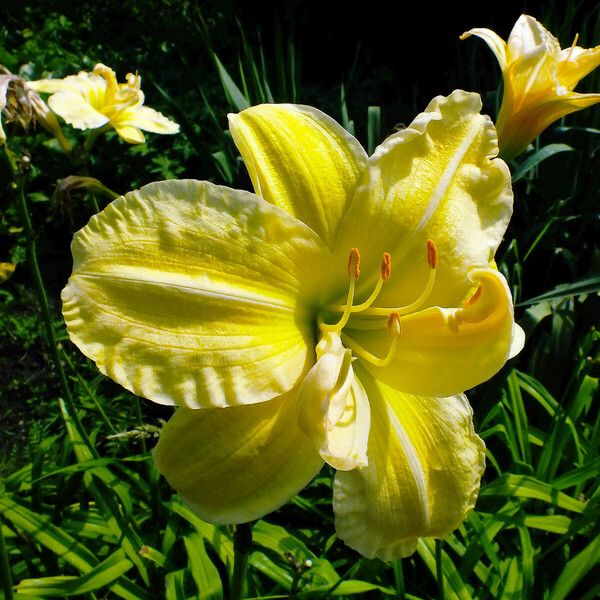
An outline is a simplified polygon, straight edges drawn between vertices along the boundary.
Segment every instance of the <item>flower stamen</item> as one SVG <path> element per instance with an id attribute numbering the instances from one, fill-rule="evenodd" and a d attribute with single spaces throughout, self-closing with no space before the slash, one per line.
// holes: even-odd
<path id="1" fill-rule="evenodd" d="M 322 332 L 335 332 L 339 333 L 347 323 L 352 313 L 356 280 L 357 280 L 360 274 L 360 251 L 356 248 L 352 248 L 349 253 L 348 266 L 348 271 L 350 278 L 347 300 L 343 308 L 342 315 L 339 321 L 335 324 L 326 324 L 320 321 L 319 326 Z"/>
<path id="2" fill-rule="evenodd" d="M 579 38 L 579 33 L 576 33 L 572 44 L 566 57 L 566 61 L 570 61 L 572 53 L 574 49 L 575 48 Z"/>
<path id="3" fill-rule="evenodd" d="M 395 307 L 385 307 L 369 308 L 363 311 L 365 315 L 382 316 L 386 316 L 392 313 L 397 313 L 401 316 L 415 312 L 426 302 L 430 295 L 434 285 L 438 263 L 438 252 L 434 242 L 430 238 L 427 242 L 427 258 L 430 269 L 428 280 L 425 287 L 419 296 L 414 301 L 407 305 Z"/>

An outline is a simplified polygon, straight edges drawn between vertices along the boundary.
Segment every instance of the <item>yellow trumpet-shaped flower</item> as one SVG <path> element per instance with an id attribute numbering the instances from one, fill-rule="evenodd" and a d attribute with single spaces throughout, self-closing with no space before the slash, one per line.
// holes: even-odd
<path id="1" fill-rule="evenodd" d="M 578 82 L 600 64 L 600 46 L 587 50 L 576 45 L 577 37 L 570 48 L 561 50 L 558 40 L 533 17 L 522 15 L 517 21 L 505 43 L 494 31 L 483 28 L 472 29 L 462 34 L 461 40 L 474 35 L 484 40 L 498 59 L 503 74 L 504 88 L 502 103 L 496 124 L 501 156 L 507 159 L 515 157 L 523 151 L 531 141 L 552 123 L 561 117 L 600 102 L 600 93 L 580 94 L 573 91 Z"/>
<path id="2" fill-rule="evenodd" d="M 191 180 L 153 183 L 116 200 L 78 232 L 73 241 L 74 271 L 63 293 L 63 311 L 71 339 L 103 372 L 128 389 L 156 402 L 181 406 L 165 427 L 154 453 L 159 470 L 201 517 L 216 523 L 238 523 L 256 519 L 280 506 L 306 485 L 326 462 L 337 469 L 333 498 L 338 536 L 366 556 L 390 559 L 412 553 L 420 536 L 443 537 L 457 527 L 475 502 L 484 465 L 484 445 L 473 430 L 471 408 L 462 392 L 490 378 L 523 343 L 522 331 L 514 325 L 511 294 L 492 260 L 513 209 L 509 169 L 497 155 L 496 133 L 477 95 L 455 90 L 449 97 L 436 97 L 408 128 L 390 136 L 369 159 L 357 141 L 332 119 L 314 108 L 294 105 L 259 105 L 230 116 L 230 130 L 250 173 L 256 194 Z"/>
<path id="3" fill-rule="evenodd" d="M 78 129 L 95 129 L 105 126 L 111 126 L 123 140 L 130 143 L 142 143 L 146 140 L 141 130 L 162 134 L 173 134 L 179 132 L 179 125 L 152 108 L 144 106 L 144 95 L 140 88 L 141 84 L 141 76 L 128 73 L 124 84 L 118 84 L 114 70 L 102 64 L 97 64 L 91 73 L 83 72 L 61 79 L 47 79 L 29 82 L 27 86 L 39 92 L 51 93 L 48 103 L 51 109 L 68 123 Z"/>

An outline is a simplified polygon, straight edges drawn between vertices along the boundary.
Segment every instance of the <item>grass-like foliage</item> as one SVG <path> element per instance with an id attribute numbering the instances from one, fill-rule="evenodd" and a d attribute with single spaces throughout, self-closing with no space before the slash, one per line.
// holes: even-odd
<path id="1" fill-rule="evenodd" d="M 173 492 L 156 471 L 149 453 L 169 412 L 129 394 L 104 377 L 71 344 L 61 323 L 59 294 L 71 270 L 69 244 L 73 233 L 110 200 L 98 190 L 66 188 L 58 182 L 69 175 L 93 176 L 120 194 L 153 180 L 186 176 L 249 189 L 249 181 L 227 130 L 226 114 L 260 102 L 304 102 L 327 111 L 358 137 L 370 153 L 400 122 L 407 122 L 426 105 L 437 75 L 441 94 L 457 87 L 481 92 L 487 112 L 495 115 L 500 74 L 487 50 L 473 42 L 458 42 L 458 35 L 471 26 L 496 26 L 503 35 L 521 12 L 506 14 L 506 24 L 471 17 L 454 31 L 443 28 L 446 70 L 389 89 L 398 76 L 389 65 L 377 72 L 377 54 L 364 49 L 331 74 L 303 71 L 302 51 L 315 41 L 294 35 L 291 18 L 262 10 L 269 25 L 259 29 L 244 9 L 236 21 L 237 3 L 208 3 L 202 12 L 196 3 L 158 0 L 150 3 L 31 3 L 0 8 L 0 63 L 32 80 L 89 70 L 99 60 L 123 73 L 139 68 L 150 104 L 181 123 L 180 136 L 148 136 L 146 144 L 129 147 L 110 133 L 98 140 L 89 156 L 70 162 L 44 131 L 5 128 L 15 156 L 28 161 L 24 199 L 11 188 L 10 165 L 0 165 L 0 261 L 16 263 L 15 273 L 0 289 L 0 598 L 220 599 L 232 595 L 235 547 L 244 544 L 243 531 L 202 522 Z M 360 557 L 335 537 L 331 507 L 332 470 L 327 469 L 285 507 L 254 524 L 243 598 L 364 598 L 589 599 L 599 597 L 600 525 L 600 415 L 598 411 L 600 280 L 600 111 L 598 107 L 570 116 L 547 130 L 530 151 L 511 163 L 515 197 L 514 216 L 496 260 L 514 292 L 516 319 L 528 334 L 525 350 L 488 383 L 469 393 L 477 429 L 487 446 L 487 466 L 477 506 L 460 528 L 444 541 L 421 540 L 414 556 L 392 564 Z M 585 48 L 600 43 L 600 13 L 574 3 L 550 3 L 538 17 L 567 44 L 578 30 Z M 600 92 L 598 73 L 587 78 L 581 90 Z M 304 22 L 316 17 L 314 7 L 307 6 Z M 412 44 L 436 44 L 435 35 Z M 64 130 L 73 142 L 80 133 Z"/>

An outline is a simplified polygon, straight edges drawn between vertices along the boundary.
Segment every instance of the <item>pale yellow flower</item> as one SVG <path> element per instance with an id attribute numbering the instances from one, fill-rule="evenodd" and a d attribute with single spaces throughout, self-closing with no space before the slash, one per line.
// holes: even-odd
<path id="1" fill-rule="evenodd" d="M 522 331 L 514 324 L 511 294 L 492 260 L 512 212 L 510 171 L 497 155 L 496 129 L 481 111 L 479 95 L 456 91 L 448 97 L 436 97 L 409 127 L 389 137 L 369 159 L 358 142 L 331 118 L 310 106 L 260 105 L 230 116 L 230 130 L 248 168 L 256 194 L 191 180 L 158 182 L 122 196 L 93 218 L 73 239 L 74 271 L 63 293 L 63 312 L 71 339 L 104 372 L 126 388 L 156 402 L 181 406 L 163 430 L 154 455 L 159 470 L 201 517 L 219 524 L 254 520 L 282 505 L 313 478 L 325 461 L 337 469 L 333 500 L 338 536 L 365 556 L 392 559 L 412 553 L 420 536 L 445 537 L 460 524 L 475 503 L 484 466 L 484 445 L 473 429 L 471 408 L 462 392 L 491 377 L 523 345 Z"/>
<path id="2" fill-rule="evenodd" d="M 51 109 L 68 123 L 78 129 L 95 129 L 105 126 L 111 126 L 123 140 L 130 143 L 142 143 L 146 140 L 141 130 L 162 134 L 173 134 L 179 132 L 179 125 L 152 108 L 144 106 L 144 95 L 140 88 L 142 79 L 139 75 L 127 74 L 125 83 L 119 84 L 114 71 L 105 65 L 97 64 L 91 73 L 82 71 L 76 75 L 60 79 L 47 79 L 30 82 L 29 87 L 40 92 L 51 93 L 48 103 Z"/>
<path id="3" fill-rule="evenodd" d="M 472 29 L 462 34 L 461 39 L 474 35 L 483 39 L 494 53 L 502 69 L 504 88 L 502 103 L 496 124 L 501 156 L 507 159 L 512 158 L 524 151 L 528 144 L 553 122 L 566 115 L 600 102 L 600 93 L 580 94 L 573 91 L 578 82 L 600 64 L 600 45 L 588 50 L 575 45 L 577 37 L 571 47 L 561 50 L 558 40 L 533 17 L 522 15 L 515 24 L 506 43 L 493 31 L 483 28 Z"/>

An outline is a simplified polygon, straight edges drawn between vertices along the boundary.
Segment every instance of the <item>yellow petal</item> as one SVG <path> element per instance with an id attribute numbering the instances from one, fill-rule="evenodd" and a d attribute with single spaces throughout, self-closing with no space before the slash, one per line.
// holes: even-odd
<path id="1" fill-rule="evenodd" d="M 14 263 L 0 262 L 0 284 L 5 282 L 11 277 L 15 270 L 16 266 Z"/>
<path id="2" fill-rule="evenodd" d="M 298 392 L 299 402 L 298 424 L 307 436 L 313 440 L 322 458 L 335 469 L 348 470 L 367 465 L 366 455 L 369 432 L 370 414 L 368 398 L 362 386 L 355 376 L 351 365 L 352 353 L 343 347 L 338 334 L 325 334 L 317 346 L 317 361 L 303 381 Z"/>
<path id="3" fill-rule="evenodd" d="M 428 305 L 455 306 L 461 302 L 471 285 L 466 270 L 473 265 L 487 265 L 498 247 L 512 212 L 512 194 L 509 169 L 503 161 L 496 159 L 497 145 L 495 129 L 488 117 L 480 114 L 481 102 L 478 95 L 457 90 L 447 97 L 436 97 L 409 127 L 391 136 L 375 151 L 351 205 L 341 224 L 333 254 L 331 277 L 333 287 L 342 299 L 347 288 L 346 263 L 349 249 L 357 247 L 361 254 L 361 277 L 358 282 L 357 302 L 367 297 L 375 285 L 384 251 L 391 254 L 391 275 L 376 302 L 382 306 L 397 306 L 411 303 L 425 287 L 430 270 L 427 258 L 427 239 L 433 240 L 438 248 L 439 262 L 435 286 L 429 298 Z"/>
<path id="4" fill-rule="evenodd" d="M 219 409 L 193 410 L 180 408 L 165 426 L 154 452 L 157 467 L 173 487 L 200 517 L 214 523 L 241 523 L 257 519 L 281 506 L 308 484 L 321 468 L 323 463 L 312 443 L 296 426 L 296 390 L 285 395 L 257 405 Z"/>
<path id="5" fill-rule="evenodd" d="M 304 224 L 252 194 L 202 182 L 187 180 L 154 183 L 117 199 L 76 234 L 73 243 L 74 271 L 63 293 L 63 312 L 71 339 L 105 373 L 131 391 L 160 403 L 202 407 L 255 403 L 266 400 L 291 390 L 314 362 L 314 334 L 309 313 L 314 285 L 318 285 L 319 274 L 314 266 L 327 259 L 327 252 L 315 233 Z"/>
<path id="6" fill-rule="evenodd" d="M 600 102 L 600 94 L 579 94 L 575 92 L 566 92 L 561 95 L 547 94 L 536 102 L 524 106 L 520 111 L 510 114 L 510 104 L 504 104 L 498 119 L 498 135 L 501 142 L 501 148 L 502 156 L 508 159 L 516 156 L 523 152 L 534 139 L 551 124 L 562 117 Z M 503 111 L 506 105 L 507 110 Z"/>
<path id="7" fill-rule="evenodd" d="M 395 356 L 390 365 L 385 367 L 377 367 L 365 362 L 365 366 L 373 376 L 387 384 L 406 392 L 420 395 L 449 396 L 471 388 L 487 380 L 499 370 L 508 359 L 513 338 L 513 310 L 510 292 L 503 276 L 497 271 L 489 269 L 474 269 L 469 273 L 475 294 L 465 300 L 461 308 L 448 308 L 432 307 L 401 318 L 401 333 L 398 339 Z M 342 339 L 347 346 L 353 348 L 345 339 L 350 338 L 377 356 L 385 356 L 390 344 L 389 336 L 383 331 L 362 331 L 349 329 Z"/>
<path id="8" fill-rule="evenodd" d="M 561 84 L 570 90 L 584 77 L 600 65 L 600 45 L 590 49 L 586 49 L 576 46 L 562 50 L 561 55 L 561 61 L 558 65 L 558 76 Z"/>
<path id="9" fill-rule="evenodd" d="M 174 134 L 179 132 L 179 125 L 166 117 L 159 112 L 147 106 L 140 106 L 133 109 L 126 110 L 118 117 L 118 123 L 151 132 L 161 134 Z"/>
<path id="10" fill-rule="evenodd" d="M 31 81 L 27 83 L 28 87 L 37 92 L 53 94 L 60 91 L 78 91 L 81 89 L 80 78 L 83 73 L 78 76 L 70 76 L 63 79 L 46 79 Z"/>
<path id="11" fill-rule="evenodd" d="M 372 418 L 368 455 L 369 467 L 336 473 L 333 500 L 337 534 L 345 543 L 368 558 L 396 559 L 412 554 L 420 537 L 445 537 L 458 527 L 475 503 L 485 462 L 484 444 L 474 432 L 471 409 L 464 395 L 442 398 L 414 396 L 398 392 L 360 372 L 359 376 L 371 400 Z"/>
<path id="12" fill-rule="evenodd" d="M 48 104 L 53 111 L 76 129 L 92 129 L 100 127 L 109 122 L 109 118 L 105 115 L 97 111 L 87 97 L 78 92 L 63 91 L 53 94 L 48 100 Z"/>
<path id="13" fill-rule="evenodd" d="M 463 33 L 460 37 L 461 41 L 473 35 L 480 38 L 485 41 L 496 57 L 502 70 L 506 69 L 507 61 L 507 47 L 505 42 L 492 30 L 484 28 L 474 28 Z"/>
<path id="14" fill-rule="evenodd" d="M 234 140 L 246 164 L 256 193 L 307 224 L 320 235 L 327 245 L 331 246 L 341 217 L 354 191 L 368 158 L 357 140 L 327 115 L 309 106 L 264 104 L 247 109 L 236 115 L 229 115 L 230 129 Z"/>
<path id="15" fill-rule="evenodd" d="M 128 124 L 125 124 L 121 122 L 116 123 L 112 123 L 115 129 L 120 138 L 127 142 L 132 144 L 143 143 L 145 142 L 145 137 L 141 130 Z"/>

